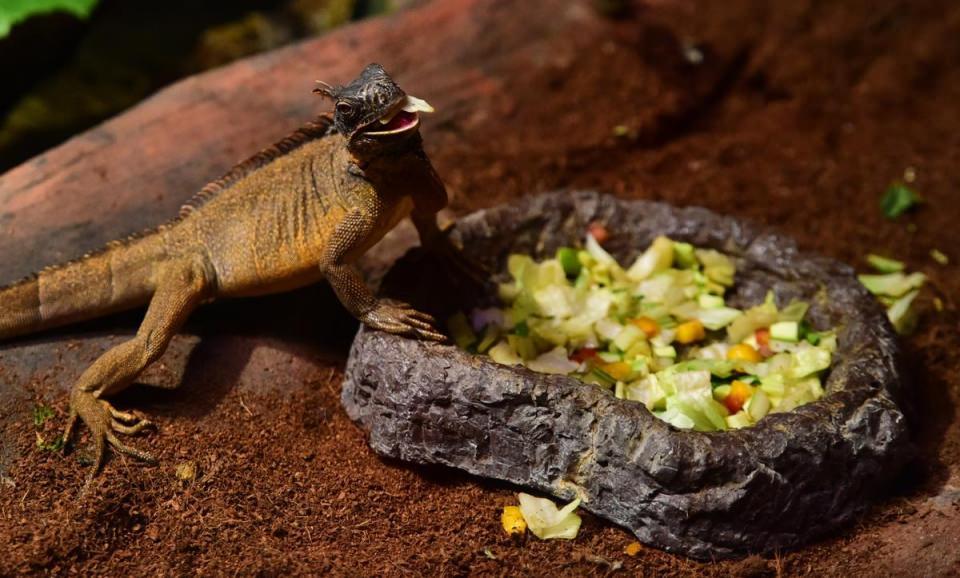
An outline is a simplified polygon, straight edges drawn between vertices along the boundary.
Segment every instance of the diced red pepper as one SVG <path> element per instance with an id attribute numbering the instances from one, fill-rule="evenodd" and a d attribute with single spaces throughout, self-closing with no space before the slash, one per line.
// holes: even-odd
<path id="1" fill-rule="evenodd" d="M 582 363 L 597 357 L 597 349 L 595 348 L 584 347 L 578 349 L 571 355 L 570 359 L 578 363 Z"/>
<path id="2" fill-rule="evenodd" d="M 723 403 L 732 415 L 739 412 L 745 403 L 752 395 L 753 391 L 751 386 L 738 380 L 732 381 L 730 393 L 723 399 Z"/>
<path id="3" fill-rule="evenodd" d="M 755 331 L 755 338 L 758 345 L 757 351 L 765 358 L 773 355 L 773 352 L 770 346 L 770 332 L 768 328 L 760 329 Z"/>
<path id="4" fill-rule="evenodd" d="M 609 233 L 605 226 L 598 222 L 593 222 L 588 227 L 588 232 L 601 246 L 610 237 Z"/>

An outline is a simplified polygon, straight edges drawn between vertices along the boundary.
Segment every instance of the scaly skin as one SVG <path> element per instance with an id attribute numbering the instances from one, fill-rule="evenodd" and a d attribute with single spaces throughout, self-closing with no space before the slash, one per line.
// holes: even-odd
<path id="1" fill-rule="evenodd" d="M 436 226 L 436 214 L 447 202 L 446 191 L 422 149 L 416 113 L 401 113 L 399 122 L 385 126 L 378 121 L 411 102 L 378 65 L 369 65 L 350 86 L 318 90 L 336 102 L 335 116 L 325 116 L 247 161 L 207 187 L 181 211 L 181 218 L 135 239 L 111 243 L 102 251 L 66 265 L 47 269 L 32 278 L 0 290 L 0 340 L 147 305 L 146 315 L 135 337 L 107 351 L 82 374 L 70 395 L 70 413 L 63 440 L 68 441 L 78 417 L 91 429 L 97 455 L 91 477 L 100 469 L 107 446 L 150 462 L 153 456 L 122 443 L 115 434 L 134 434 L 150 423 L 115 409 L 104 398 L 124 390 L 151 363 L 162 355 L 171 339 L 198 305 L 223 297 L 241 297 L 279 292 L 327 279 L 346 308 L 369 327 L 439 342 L 445 339 L 430 316 L 402 303 L 380 301 L 370 292 L 353 263 L 407 215 L 412 217 L 424 245 L 444 253 L 462 272 L 470 269 Z"/>

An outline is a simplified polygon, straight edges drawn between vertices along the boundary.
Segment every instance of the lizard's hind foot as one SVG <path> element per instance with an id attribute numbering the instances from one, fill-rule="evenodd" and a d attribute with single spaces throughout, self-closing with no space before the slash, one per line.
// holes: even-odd
<path id="1" fill-rule="evenodd" d="M 115 450 L 141 460 L 153 463 L 157 460 L 149 453 L 126 445 L 117 438 L 116 433 L 128 435 L 135 434 L 153 425 L 150 421 L 116 409 L 107 401 L 97 398 L 94 392 L 76 389 L 71 393 L 70 414 L 63 434 L 64 448 L 68 445 L 78 418 L 90 428 L 95 450 L 94 462 L 89 475 L 91 479 L 103 466 L 107 445 L 112 446 Z"/>

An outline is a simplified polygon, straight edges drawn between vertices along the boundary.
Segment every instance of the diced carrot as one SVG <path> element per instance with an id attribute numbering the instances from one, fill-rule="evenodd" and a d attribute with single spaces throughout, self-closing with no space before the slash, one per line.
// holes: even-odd
<path id="1" fill-rule="evenodd" d="M 608 363 L 601 366 L 601 369 L 606 373 L 618 381 L 627 381 L 633 372 L 631 364 L 621 361 L 618 362 Z"/>
<path id="2" fill-rule="evenodd" d="M 770 329 L 766 328 L 755 330 L 755 338 L 759 346 L 769 346 L 770 340 Z"/>
<path id="3" fill-rule="evenodd" d="M 703 324 L 698 320 L 691 320 L 680 325 L 676 328 L 675 339 L 682 344 L 690 344 L 704 339 L 705 335 L 705 330 Z"/>
<path id="4" fill-rule="evenodd" d="M 625 554 L 632 557 L 637 555 L 640 551 L 642 547 L 638 541 L 633 541 L 627 545 L 624 549 Z"/>
<path id="5" fill-rule="evenodd" d="M 601 246 L 609 237 L 609 233 L 605 226 L 598 222 L 592 222 L 588 227 L 588 232 Z"/>
<path id="6" fill-rule="evenodd" d="M 648 338 L 652 338 L 658 334 L 660 330 L 659 324 L 654 319 L 644 316 L 632 319 L 630 322 L 642 330 Z"/>
<path id="7" fill-rule="evenodd" d="M 745 403 L 753 394 L 753 390 L 750 385 L 738 380 L 731 382 L 731 389 L 728 395 L 723 399 L 723 403 L 732 415 L 740 411 Z"/>

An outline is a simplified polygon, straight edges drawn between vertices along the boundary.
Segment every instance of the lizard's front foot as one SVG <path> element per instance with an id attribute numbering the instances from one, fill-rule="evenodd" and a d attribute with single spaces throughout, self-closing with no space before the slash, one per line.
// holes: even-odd
<path id="1" fill-rule="evenodd" d="M 447 341 L 447 337 L 437 330 L 436 322 L 432 316 L 420 311 L 405 303 L 380 300 L 377 306 L 360 320 L 369 327 L 390 333 L 441 342 Z"/>
<path id="2" fill-rule="evenodd" d="M 115 433 L 134 434 L 151 425 L 149 421 L 116 409 L 108 402 L 98 398 L 94 392 L 74 388 L 71 394 L 69 418 L 63 436 L 64 448 L 68 444 L 78 417 L 90 428 L 96 452 L 92 469 L 88 477 L 92 478 L 102 466 L 108 444 L 118 451 L 148 462 L 156 462 L 155 458 L 150 454 L 124 444 L 116 437 Z"/>

